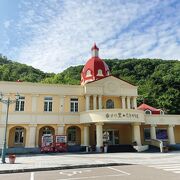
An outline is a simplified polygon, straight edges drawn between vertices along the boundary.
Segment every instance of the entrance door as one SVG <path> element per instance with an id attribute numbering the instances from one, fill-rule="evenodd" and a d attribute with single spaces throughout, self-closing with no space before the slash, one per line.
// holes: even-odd
<path id="1" fill-rule="evenodd" d="M 103 138 L 104 142 L 107 143 L 109 144 L 107 145 L 114 145 L 119 144 L 119 131 L 118 130 L 112 129 L 113 130 L 109 130 L 103 131 L 103 134 L 107 135 L 105 137 L 107 138 Z"/>

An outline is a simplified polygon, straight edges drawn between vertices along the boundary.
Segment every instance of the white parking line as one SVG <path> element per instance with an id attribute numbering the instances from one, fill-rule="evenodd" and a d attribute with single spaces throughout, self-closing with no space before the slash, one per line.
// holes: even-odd
<path id="1" fill-rule="evenodd" d="M 131 174 L 124 171 L 122 171 L 118 169 L 110 167 L 106 167 L 107 168 L 117 172 L 119 173 L 117 174 L 102 175 L 96 176 L 91 176 L 75 177 L 63 178 L 62 179 L 60 178 L 55 180 L 74 180 L 89 179 L 94 179 L 106 177 L 117 177 L 122 176 L 129 175 Z M 86 168 L 89 169 L 84 171 L 82 170 L 80 174 L 82 174 L 83 172 L 87 173 L 89 170 L 89 172 L 93 170 L 92 168 Z M 70 172 L 69 170 L 67 174 L 67 172 L 60 172 L 61 175 L 64 175 L 69 176 L 69 172 Z M 71 173 L 71 175 L 74 174 L 72 175 L 76 175 L 80 173 Z M 100 168 L 104 168 L 104 167 L 100 167 Z"/>
<path id="2" fill-rule="evenodd" d="M 31 171 L 30 180 L 34 180 L 34 172 L 32 172 Z"/>
<path id="3" fill-rule="evenodd" d="M 121 173 L 128 175 L 129 175 L 131 174 L 124 171 L 121 171 L 121 170 L 110 167 L 108 167 L 108 168 Z"/>
<path id="4" fill-rule="evenodd" d="M 59 179 L 55 179 L 58 180 L 73 180 L 86 179 L 94 179 L 104 177 L 114 177 L 123 176 L 126 174 L 120 174 L 116 175 L 110 175 L 100 176 L 96 176 L 82 177 L 73 178 Z"/>

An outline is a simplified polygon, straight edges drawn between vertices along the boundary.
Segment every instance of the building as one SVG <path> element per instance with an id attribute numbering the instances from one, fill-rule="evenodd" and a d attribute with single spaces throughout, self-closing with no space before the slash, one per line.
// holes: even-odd
<path id="1" fill-rule="evenodd" d="M 78 146 L 95 146 L 97 151 L 100 151 L 105 142 L 110 146 L 127 145 L 131 145 L 134 141 L 138 147 L 142 147 L 148 143 L 152 139 L 160 139 L 167 142 L 172 145 L 180 143 L 180 115 L 164 115 L 163 112 L 154 108 L 145 106 L 137 108 L 137 100 L 138 93 L 137 89 L 138 87 L 110 75 L 109 69 L 106 63 L 100 59 L 98 54 L 99 50 L 95 44 L 91 50 L 93 55 L 87 62 L 84 67 L 81 74 L 81 85 L 70 85 L 48 84 L 21 82 L 0 82 L 0 92 L 12 98 L 18 92 L 21 96 L 19 101 L 14 104 L 10 105 L 9 114 L 9 118 L 7 130 L 7 144 L 8 148 L 16 148 L 33 149 L 41 146 L 41 139 L 43 134 L 50 134 L 67 135 L 68 143 L 69 147 Z M 5 127 L 6 105 L 0 102 L 0 146 L 2 146 L 4 135 Z M 157 111 L 160 113 L 153 113 Z"/>

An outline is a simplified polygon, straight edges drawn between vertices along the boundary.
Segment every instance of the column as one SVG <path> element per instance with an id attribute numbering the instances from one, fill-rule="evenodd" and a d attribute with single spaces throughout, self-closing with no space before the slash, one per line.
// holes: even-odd
<path id="1" fill-rule="evenodd" d="M 90 95 L 86 95 L 85 98 L 86 96 L 86 110 L 87 112 L 90 108 Z"/>
<path id="2" fill-rule="evenodd" d="M 174 125 L 169 125 L 168 128 L 168 133 L 169 143 L 172 144 L 177 144 L 175 143 L 174 130 Z"/>
<path id="3" fill-rule="evenodd" d="M 133 97 L 133 105 L 134 109 L 137 109 L 137 97 Z"/>
<path id="4" fill-rule="evenodd" d="M 156 139 L 156 125 L 152 124 L 150 128 L 150 135 L 151 139 Z"/>
<path id="5" fill-rule="evenodd" d="M 37 125 L 35 124 L 31 125 L 29 125 L 29 139 L 27 145 L 27 146 L 32 148 L 36 147 L 35 143 L 36 137 L 36 129 Z"/>
<path id="6" fill-rule="evenodd" d="M 84 146 L 89 146 L 89 125 L 85 125 L 84 128 Z"/>
<path id="7" fill-rule="evenodd" d="M 136 141 L 138 146 L 141 146 L 141 140 L 140 131 L 140 127 L 138 123 L 134 123 L 133 126 L 133 141 Z"/>
<path id="8" fill-rule="evenodd" d="M 61 96 L 60 99 L 60 112 L 64 112 L 64 103 L 65 99 L 64 101 L 65 97 L 66 96 Z"/>
<path id="9" fill-rule="evenodd" d="M 123 95 L 122 97 L 122 109 L 125 109 L 126 107 L 125 97 Z"/>
<path id="10" fill-rule="evenodd" d="M 2 149 L 4 140 L 5 129 L 5 125 L 0 125 L 0 149 Z"/>
<path id="11" fill-rule="evenodd" d="M 36 94 L 32 94 L 32 112 L 37 112 L 37 105 L 38 101 L 37 103 L 38 100 L 38 96 L 40 96 Z"/>
<path id="12" fill-rule="evenodd" d="M 98 101 L 99 109 L 102 109 L 102 95 L 99 95 L 98 97 Z"/>
<path id="13" fill-rule="evenodd" d="M 93 109 L 96 110 L 97 108 L 97 95 L 93 95 Z"/>
<path id="14" fill-rule="evenodd" d="M 127 97 L 127 108 L 130 109 L 130 97 Z"/>
<path id="15" fill-rule="evenodd" d="M 65 125 L 63 124 L 60 125 L 59 123 L 57 126 L 57 131 L 58 135 L 65 135 L 64 129 Z"/>
<path id="16" fill-rule="evenodd" d="M 96 123 L 96 150 L 97 152 L 101 152 L 101 148 L 103 145 L 103 123 Z"/>

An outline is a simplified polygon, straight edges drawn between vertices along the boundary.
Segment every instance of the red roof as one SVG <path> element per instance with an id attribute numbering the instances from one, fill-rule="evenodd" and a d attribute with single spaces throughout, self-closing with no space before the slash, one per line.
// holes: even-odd
<path id="1" fill-rule="evenodd" d="M 81 84 L 83 84 L 97 80 L 109 76 L 110 73 L 108 65 L 102 60 L 97 56 L 99 55 L 95 56 L 94 56 L 89 59 L 85 65 L 81 73 Z M 99 49 L 96 45 L 95 43 L 91 50 L 95 50 L 93 49 L 99 50 Z"/>
<path id="2" fill-rule="evenodd" d="M 145 110 L 149 110 L 153 113 L 151 114 L 160 114 L 161 109 L 158 109 L 148 105 L 144 103 L 140 105 L 137 109 L 145 111 Z"/>

